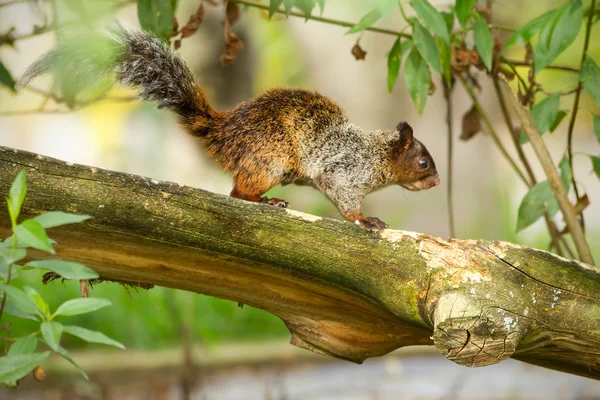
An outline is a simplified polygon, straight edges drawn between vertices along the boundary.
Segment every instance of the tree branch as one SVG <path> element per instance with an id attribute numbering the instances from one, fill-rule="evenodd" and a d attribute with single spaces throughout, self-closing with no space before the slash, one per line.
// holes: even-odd
<path id="1" fill-rule="evenodd" d="M 518 116 L 521 121 L 521 125 L 541 163 L 564 218 L 568 229 L 571 234 L 580 259 L 584 262 L 593 265 L 594 262 L 581 225 L 577 219 L 577 213 L 569 200 L 566 189 L 556 169 L 553 161 L 533 120 L 530 112 L 518 102 L 508 83 L 504 80 L 501 81 L 507 91 L 512 94 L 514 107 Z"/>
<path id="2" fill-rule="evenodd" d="M 24 218 L 47 211 L 61 210 L 92 215 L 95 219 L 79 224 L 50 229 L 49 235 L 57 241 L 57 257 L 85 263 L 95 269 L 103 279 L 161 285 L 237 301 L 266 310 L 280 317 L 291 330 L 293 344 L 320 353 L 357 362 L 383 354 L 405 345 L 432 344 L 449 359 L 464 366 L 485 366 L 511 357 L 542 366 L 600 379 L 600 271 L 584 264 L 566 260 L 550 253 L 503 242 L 446 240 L 419 233 L 391 230 L 369 232 L 345 221 L 332 220 L 247 202 L 171 183 L 63 162 L 38 155 L 0 147 L 0 193 L 7 193 L 14 176 L 22 169 L 27 170 L 28 194 L 23 207 Z M 4 206 L 0 210 L 0 235 L 8 236 L 11 232 Z M 30 251 L 32 258 L 50 258 L 46 254 Z"/>

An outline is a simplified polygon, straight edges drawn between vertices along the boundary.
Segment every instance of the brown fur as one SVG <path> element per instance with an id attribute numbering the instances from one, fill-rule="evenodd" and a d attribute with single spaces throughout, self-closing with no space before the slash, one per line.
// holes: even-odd
<path id="1" fill-rule="evenodd" d="M 317 132 L 322 132 L 334 122 L 346 121 L 345 113 L 339 106 L 326 97 L 318 93 L 300 89 L 272 89 L 223 113 L 214 111 L 205 99 L 203 90 L 199 87 L 200 93 L 198 107 L 204 111 L 198 114 L 195 119 L 182 120 L 184 126 L 189 133 L 201 139 L 205 144 L 209 155 L 225 170 L 234 175 L 234 186 L 231 196 L 252 201 L 261 201 L 263 193 L 280 183 L 292 183 L 297 180 L 306 179 L 299 170 L 299 149 L 301 141 L 308 140 Z M 281 173 L 273 172 L 274 169 L 281 170 Z M 203 116 L 210 115 L 210 119 Z"/>
<path id="2" fill-rule="evenodd" d="M 323 170 L 317 179 L 306 171 L 306 164 L 310 164 L 313 153 L 318 158 L 323 147 L 316 144 L 325 140 L 330 144 L 338 142 L 343 147 L 348 140 L 355 141 L 348 130 L 350 125 L 344 112 L 336 103 L 321 94 L 301 89 L 272 89 L 225 112 L 217 112 L 210 107 L 200 86 L 196 103 L 197 111 L 194 118 L 182 117 L 182 122 L 187 131 L 204 142 L 209 155 L 225 170 L 233 174 L 234 182 L 230 196 L 250 201 L 266 203 L 285 207 L 288 203 L 279 199 L 268 199 L 261 196 L 277 184 L 309 184 L 323 191 L 338 207 L 345 218 L 353 222 L 357 221 L 369 229 L 380 229 L 388 226 L 377 218 L 364 217 L 360 211 L 360 199 L 369 192 L 392 183 L 400 184 L 411 190 L 427 189 L 439 183 L 434 163 L 426 149 L 412 134 L 412 129 L 407 123 L 400 123 L 397 128 L 397 135 L 391 140 L 384 134 L 377 142 L 375 134 L 371 150 L 360 148 L 378 162 L 369 164 L 374 170 L 368 183 L 353 188 L 351 184 L 341 189 L 349 191 L 348 199 L 335 193 L 340 189 L 340 169 L 344 170 L 344 163 L 335 162 L 322 165 Z M 417 165 L 425 158 L 429 164 L 425 170 Z M 351 172 L 341 179 L 351 178 Z M 345 149 L 339 148 L 339 154 L 343 154 Z"/>
<path id="3" fill-rule="evenodd" d="M 395 130 L 380 130 L 367 132 L 349 122 L 343 110 L 333 101 L 318 93 L 300 89 L 272 89 L 225 112 L 216 111 L 209 104 L 202 89 L 183 60 L 161 40 L 145 32 L 132 32 L 116 24 L 99 39 L 114 51 L 112 55 L 99 63 L 93 47 L 81 47 L 79 40 L 59 42 L 56 48 L 39 58 L 26 72 L 20 81 L 22 86 L 35 77 L 61 68 L 61 74 L 73 75 L 80 84 L 96 82 L 99 77 L 114 74 L 119 84 L 136 88 L 141 99 L 155 102 L 161 108 L 169 108 L 178 114 L 185 129 L 204 143 L 208 153 L 223 169 L 233 175 L 235 182 L 230 196 L 256 202 L 262 202 L 282 207 L 288 206 L 284 200 L 261 197 L 276 184 L 312 185 L 326 195 L 349 221 L 357 221 L 368 229 L 384 228 L 386 224 L 377 219 L 363 216 L 360 210 L 361 199 L 368 193 L 391 184 L 398 184 L 410 190 L 428 189 L 439 183 L 434 161 L 421 142 L 413 138 L 412 130 L 407 123 L 400 123 Z"/>

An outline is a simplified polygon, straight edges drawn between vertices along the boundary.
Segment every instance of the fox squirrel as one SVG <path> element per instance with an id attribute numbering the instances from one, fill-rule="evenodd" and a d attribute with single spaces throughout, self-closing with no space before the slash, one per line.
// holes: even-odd
<path id="1" fill-rule="evenodd" d="M 221 168 L 233 175 L 234 181 L 231 197 L 287 208 L 288 203 L 279 199 L 262 197 L 264 193 L 278 184 L 310 185 L 321 191 L 332 201 L 347 220 L 359 223 L 369 230 L 387 228 L 386 224 L 377 218 L 363 216 L 359 207 L 363 197 L 374 190 L 396 183 L 411 191 L 427 189 L 440 184 L 434 161 L 423 144 L 413 137 L 412 128 L 405 122 L 399 123 L 395 130 L 365 131 L 349 122 L 345 112 L 333 101 L 318 93 L 300 89 L 271 89 L 224 112 L 214 110 L 209 104 L 200 85 L 182 59 L 161 40 L 145 32 L 130 31 L 115 23 L 101 39 L 111 48 L 110 56 L 101 58 L 87 47 L 77 46 L 67 41 L 60 43 L 30 66 L 18 84 L 23 86 L 36 76 L 61 68 L 61 75 L 68 74 L 78 80 L 92 79 L 113 74 L 120 84 L 139 89 L 140 99 L 156 102 L 159 108 L 169 108 L 177 114 L 184 129 L 203 143 L 208 153 Z"/>

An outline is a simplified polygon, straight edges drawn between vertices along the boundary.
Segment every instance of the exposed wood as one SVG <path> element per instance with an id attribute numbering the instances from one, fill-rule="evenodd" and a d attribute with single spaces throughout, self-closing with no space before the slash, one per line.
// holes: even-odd
<path id="1" fill-rule="evenodd" d="M 391 230 L 372 233 L 350 223 L 247 202 L 167 182 L 68 163 L 25 152 L 0 147 L 0 192 L 5 193 L 19 170 L 27 170 L 28 192 L 24 207 L 25 217 L 46 211 L 59 210 L 92 215 L 94 219 L 84 223 L 51 229 L 48 234 L 57 241 L 57 257 L 85 263 L 98 271 L 102 278 L 166 286 L 224 298 L 267 310 L 281 318 L 291 330 L 293 344 L 320 353 L 359 362 L 406 345 L 434 344 L 446 357 L 462 365 L 483 366 L 511 357 L 538 365 L 600 379 L 600 269 L 568 260 L 547 252 L 504 242 L 443 239 L 419 233 Z M 0 236 L 11 234 L 7 214 L 2 206 L 0 210 Z M 33 258 L 48 256 L 39 252 L 30 252 Z"/>

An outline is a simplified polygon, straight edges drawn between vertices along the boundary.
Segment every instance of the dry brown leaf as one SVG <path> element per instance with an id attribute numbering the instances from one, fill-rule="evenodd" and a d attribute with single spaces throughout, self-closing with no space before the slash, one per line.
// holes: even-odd
<path id="1" fill-rule="evenodd" d="M 237 4 L 229 2 L 227 2 L 225 13 L 224 33 L 225 35 L 225 51 L 220 60 L 223 67 L 227 66 L 234 62 L 238 55 L 242 50 L 244 46 L 243 42 L 235 33 L 231 31 L 231 25 L 239 16 L 239 12 Z"/>
<path id="2" fill-rule="evenodd" d="M 353 56 L 354 56 L 356 60 L 365 60 L 365 59 L 367 52 L 360 47 L 358 39 L 356 43 L 353 47 L 352 46 L 351 52 Z"/>
<path id="3" fill-rule="evenodd" d="M 483 63 L 478 54 L 475 50 L 468 50 L 465 46 L 457 48 L 452 47 L 451 52 L 451 66 L 453 75 L 458 75 L 462 73 L 467 70 L 470 65 L 473 65 L 480 69 L 484 67 Z"/>
<path id="4" fill-rule="evenodd" d="M 36 366 L 32 372 L 32 374 L 35 380 L 39 382 L 43 381 L 46 377 L 47 375 L 46 373 L 42 368 L 40 365 Z"/>
<path id="5" fill-rule="evenodd" d="M 230 22 L 228 23 L 233 24 L 239 17 L 239 8 L 237 4 L 237 3 L 228 1 L 226 5 L 226 19 Z"/>
<path id="6" fill-rule="evenodd" d="M 590 201 L 587 194 L 583 194 L 585 195 L 579 199 L 574 207 L 576 213 L 578 214 L 582 212 L 590 205 Z"/>
<path id="7" fill-rule="evenodd" d="M 465 113 L 462 119 L 462 131 L 460 137 L 461 140 L 466 141 L 470 139 L 474 136 L 481 131 L 481 116 L 474 105 L 473 105 L 470 110 Z"/>
<path id="8" fill-rule="evenodd" d="M 197 10 L 190 17 L 188 21 L 185 26 L 181 30 L 181 37 L 182 39 L 190 36 L 194 34 L 202 23 L 204 16 L 204 12 L 203 3 L 201 3 Z"/>

